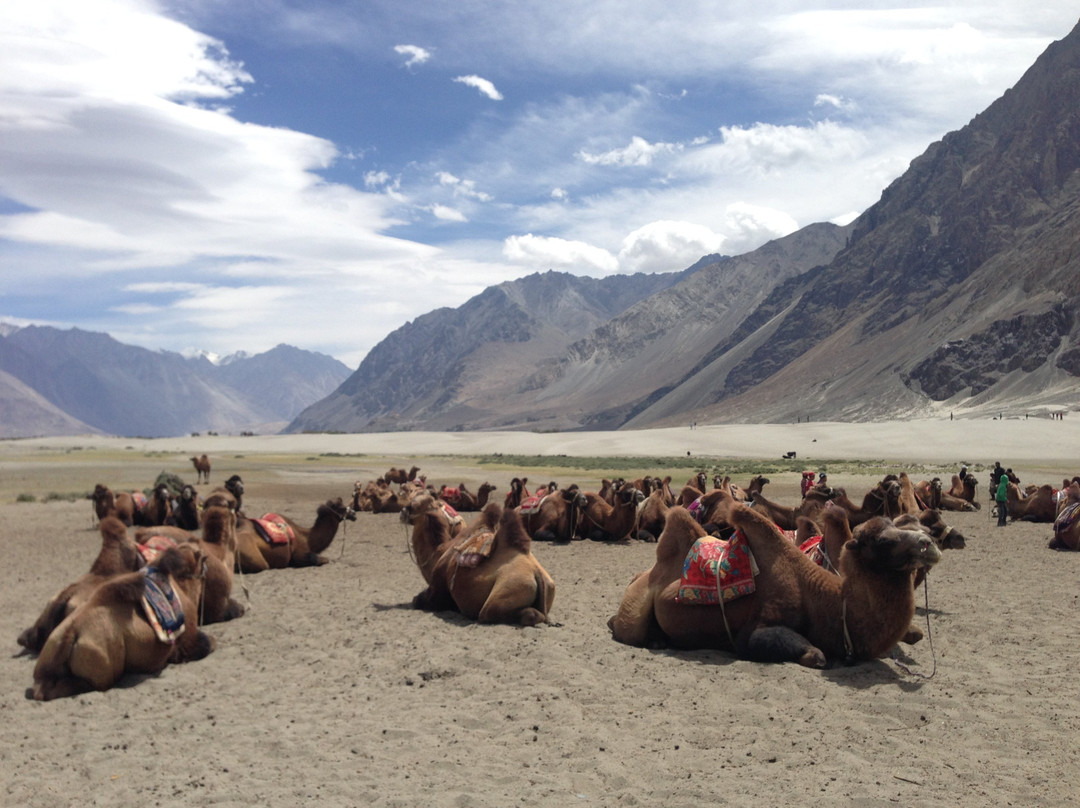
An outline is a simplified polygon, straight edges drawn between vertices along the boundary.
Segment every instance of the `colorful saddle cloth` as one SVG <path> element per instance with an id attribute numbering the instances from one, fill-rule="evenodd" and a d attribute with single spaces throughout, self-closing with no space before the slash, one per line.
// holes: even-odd
<path id="1" fill-rule="evenodd" d="M 146 586 L 142 601 L 143 610 L 158 639 L 172 645 L 185 629 L 185 618 L 181 603 L 166 576 L 153 567 L 146 567 L 142 571 L 146 579 Z"/>
<path id="2" fill-rule="evenodd" d="M 135 510 L 137 511 L 141 511 L 145 509 L 148 503 L 148 499 L 146 495 L 139 491 L 133 491 L 131 494 Z"/>
<path id="3" fill-rule="evenodd" d="M 836 571 L 822 543 L 822 536 L 818 535 L 810 538 L 803 542 L 798 548 L 817 565 L 831 571 Z"/>
<path id="4" fill-rule="evenodd" d="M 748 543 L 741 531 L 736 531 L 728 541 L 709 536 L 697 540 L 686 557 L 679 591 L 675 602 L 686 605 L 714 605 L 725 602 L 753 593 L 756 589 L 754 578 L 758 570 Z"/>
<path id="5" fill-rule="evenodd" d="M 547 496 L 541 496 L 533 495 L 524 499 L 518 507 L 519 513 L 523 516 L 531 515 L 539 512 L 541 505 Z"/>
<path id="6" fill-rule="evenodd" d="M 1063 535 L 1069 533 L 1075 523 L 1080 517 L 1080 502 L 1074 502 L 1065 506 L 1057 515 L 1054 522 L 1054 533 L 1056 538 L 1061 539 Z"/>
<path id="7" fill-rule="evenodd" d="M 456 509 L 448 503 L 444 502 L 439 502 L 440 506 L 446 515 L 450 526 L 452 528 L 458 525 L 464 525 L 465 521 L 464 517 L 460 515 Z"/>
<path id="8" fill-rule="evenodd" d="M 268 513 L 257 519 L 251 520 L 260 536 L 271 545 L 288 545 L 292 543 L 295 537 L 293 529 L 278 513 Z"/>
<path id="9" fill-rule="evenodd" d="M 152 565 L 162 553 L 173 547 L 177 546 L 177 542 L 170 537 L 161 535 L 152 535 L 143 543 L 137 545 L 137 549 L 145 561 L 147 565 Z"/>
<path id="10" fill-rule="evenodd" d="M 491 532 L 476 533 L 464 539 L 457 544 L 453 548 L 457 555 L 457 563 L 459 567 L 475 568 L 489 556 L 493 550 L 495 534 Z"/>
<path id="11" fill-rule="evenodd" d="M 687 507 L 687 509 L 697 522 L 701 523 L 704 513 L 703 514 L 704 509 L 700 497 L 691 502 Z"/>

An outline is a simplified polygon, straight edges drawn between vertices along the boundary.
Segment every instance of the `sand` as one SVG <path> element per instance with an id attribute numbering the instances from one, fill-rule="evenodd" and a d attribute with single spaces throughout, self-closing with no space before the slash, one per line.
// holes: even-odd
<path id="1" fill-rule="evenodd" d="M 503 493 L 513 475 L 595 485 L 597 471 L 477 465 L 473 453 L 674 456 L 693 452 L 688 468 L 725 457 L 773 458 L 793 449 L 811 467 L 828 462 L 832 482 L 861 497 L 881 471 L 835 460 L 883 461 L 895 471 L 1003 461 L 1029 482 L 1060 483 L 1061 475 L 1079 473 L 1077 424 L 1066 421 L 938 422 L 877 426 L 826 424 L 660 430 L 643 433 L 222 437 L 148 441 L 113 438 L 74 438 L 0 442 L 0 514 L 7 565 L 0 590 L 0 633 L 11 651 L 0 658 L 0 806 L 297 806 L 318 799 L 327 806 L 805 805 L 810 804 L 933 806 L 1072 805 L 1080 788 L 1075 653 L 1080 641 L 1079 554 L 1048 551 L 1049 525 L 1016 524 L 998 530 L 987 512 L 950 515 L 950 522 L 969 538 L 966 550 L 948 551 L 929 579 L 928 604 L 915 617 L 931 639 L 902 649 L 901 658 L 819 671 L 739 661 L 721 651 L 640 650 L 613 642 L 605 625 L 631 576 L 651 564 L 655 545 L 576 542 L 566 547 L 537 543 L 534 551 L 558 584 L 551 625 L 528 629 L 474 624 L 451 613 L 427 614 L 407 607 L 422 585 L 396 517 L 361 514 L 330 547 L 328 566 L 245 575 L 249 613 L 234 622 L 207 626 L 218 647 L 205 661 L 170 667 L 157 677 L 126 678 L 113 690 L 43 704 L 26 699 L 34 661 L 14 655 L 17 634 L 34 620 L 52 593 L 87 569 L 100 544 L 87 501 L 41 500 L 47 492 L 88 492 L 97 481 L 119 488 L 147 486 L 162 469 L 192 480 L 191 454 L 210 454 L 215 484 L 238 472 L 246 479 L 248 514 L 275 509 L 310 524 L 317 505 L 394 466 L 417 464 L 436 483 L 492 481 Z M 772 474 L 767 494 L 794 505 L 798 473 Z M 38 502 L 15 502 L 32 491 Z"/>

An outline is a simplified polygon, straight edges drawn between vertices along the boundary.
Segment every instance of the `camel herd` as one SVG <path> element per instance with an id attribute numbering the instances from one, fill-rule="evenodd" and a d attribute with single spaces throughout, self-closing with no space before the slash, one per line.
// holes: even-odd
<path id="1" fill-rule="evenodd" d="M 615 640 L 632 645 L 727 649 L 746 659 L 821 667 L 834 660 L 870 660 L 887 654 L 898 642 L 918 642 L 923 633 L 912 625 L 915 590 L 945 549 L 962 548 L 966 539 L 946 523 L 943 512 L 978 509 L 975 478 L 963 470 L 946 492 L 939 478 L 913 483 L 906 473 L 887 476 L 855 504 L 842 489 L 810 485 L 797 505 L 785 505 L 766 498 L 767 477 L 755 476 L 745 487 L 699 472 L 675 492 L 671 477 L 604 481 L 596 492 L 549 482 L 530 494 L 526 477 L 514 477 L 502 502 L 493 496 L 498 487 L 486 482 L 473 494 L 464 484 L 432 486 L 414 465 L 409 471 L 394 468 L 376 481 L 355 484 L 351 504 L 334 498 L 318 506 L 310 527 L 275 512 L 251 519 L 242 510 L 244 486 L 238 474 L 200 498 L 193 486 L 159 481 L 147 492 L 114 492 L 99 483 L 91 496 L 103 541 L 89 572 L 62 588 L 17 640 L 26 653 L 37 656 L 30 696 L 41 701 L 110 687 L 125 673 L 158 673 L 168 664 L 202 659 L 215 648 L 202 626 L 243 616 L 245 608 L 232 594 L 234 576 L 271 569 L 321 565 L 340 525 L 360 512 L 395 513 L 410 530 L 411 553 L 426 587 L 413 599 L 414 608 L 457 611 L 482 623 L 502 622 L 530 626 L 549 621 L 556 583 L 532 553 L 532 541 L 656 542 L 655 563 L 632 579 L 608 625 Z M 1055 523 L 1054 548 L 1080 550 L 1080 476 L 1057 489 L 1009 483 L 1009 517 Z"/>

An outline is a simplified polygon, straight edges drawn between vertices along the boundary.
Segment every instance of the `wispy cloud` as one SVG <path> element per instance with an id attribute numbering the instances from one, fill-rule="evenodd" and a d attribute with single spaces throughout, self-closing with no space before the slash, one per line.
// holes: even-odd
<path id="1" fill-rule="evenodd" d="M 463 75 L 453 79 L 454 82 L 461 83 L 476 88 L 483 95 L 493 100 L 503 100 L 502 94 L 497 90 L 492 82 L 486 79 L 476 75 Z"/>
<path id="2" fill-rule="evenodd" d="M 394 52 L 408 57 L 405 63 L 406 68 L 411 68 L 426 62 L 431 58 L 431 53 L 427 50 L 419 46 L 403 44 L 394 46 Z"/>

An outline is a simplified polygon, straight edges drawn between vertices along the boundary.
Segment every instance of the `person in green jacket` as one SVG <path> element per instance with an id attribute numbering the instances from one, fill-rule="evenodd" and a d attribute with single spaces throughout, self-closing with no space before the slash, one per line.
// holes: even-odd
<path id="1" fill-rule="evenodd" d="M 998 482 L 995 494 L 995 498 L 998 512 L 998 526 L 1005 526 L 1007 514 L 1007 494 L 1009 479 L 1007 475 L 1002 474 Z"/>

